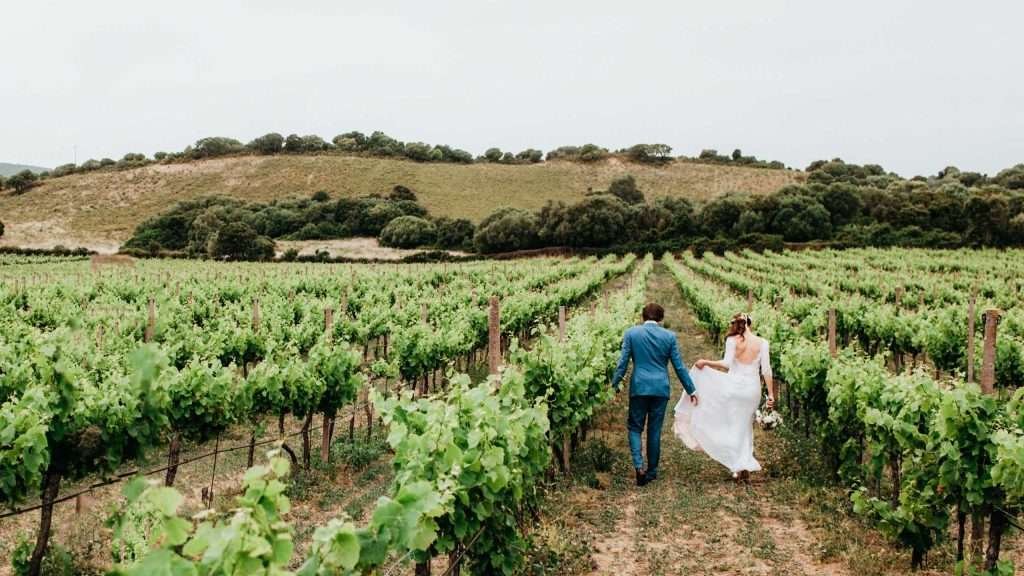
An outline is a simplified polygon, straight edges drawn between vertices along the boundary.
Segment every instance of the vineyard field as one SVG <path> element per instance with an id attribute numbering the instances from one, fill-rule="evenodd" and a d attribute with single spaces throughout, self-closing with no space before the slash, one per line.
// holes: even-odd
<path id="1" fill-rule="evenodd" d="M 595 459 L 625 415 L 609 384 L 624 330 L 637 323 L 642 305 L 654 297 L 676 303 L 672 313 L 701 331 L 702 353 L 721 349 L 724 329 L 737 311 L 750 311 L 756 331 L 770 341 L 784 432 L 758 431 L 759 453 L 780 434 L 791 453 L 768 461 L 764 484 L 731 492 L 693 483 L 632 496 L 623 506 L 651 506 L 644 494 L 676 499 L 662 505 L 684 506 L 683 491 L 710 490 L 736 507 L 746 491 L 778 490 L 780 460 L 814 462 L 829 494 L 846 503 L 840 513 L 877 535 L 879 554 L 896 559 L 876 573 L 899 574 L 914 568 L 945 574 L 962 561 L 992 574 L 1015 574 L 1024 559 L 1018 528 L 1024 504 L 1024 253 L 1011 251 L 861 250 L 550 258 L 427 264 L 234 263 L 152 260 L 96 268 L 85 258 L 0 255 L 0 553 L 0 573 L 45 573 L 63 558 L 85 572 L 204 574 L 243 572 L 315 574 L 538 574 L 540 528 L 556 521 L 571 535 L 567 518 L 549 518 L 550 507 L 596 485 L 592 467 L 617 467 Z M 606 564 L 600 545 L 592 544 L 583 563 L 562 558 L 539 574 L 652 574 L 652 564 Z M 856 559 L 841 558 L 838 573 L 854 574 Z M 664 482 L 719 482 L 709 475 Z M 816 574 L 821 565 L 808 560 L 802 572 Z M 698 539 L 712 528 L 693 526 Z M 621 496 L 612 488 L 605 507 Z"/>

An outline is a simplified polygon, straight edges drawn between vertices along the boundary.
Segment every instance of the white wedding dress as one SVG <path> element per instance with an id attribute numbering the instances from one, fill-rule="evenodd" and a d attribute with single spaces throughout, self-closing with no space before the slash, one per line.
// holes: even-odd
<path id="1" fill-rule="evenodd" d="M 758 471 L 762 468 L 753 455 L 753 423 L 761 398 L 761 376 L 772 377 L 768 342 L 760 338 L 760 349 L 756 359 L 749 363 L 740 362 L 735 355 L 737 336 L 726 340 L 724 363 L 728 368 L 727 374 L 708 366 L 702 369 L 692 368 L 689 373 L 694 383 L 699 401 L 698 406 L 693 406 L 685 394 L 676 406 L 673 431 L 689 449 L 704 452 L 735 474 L 742 471 Z"/>

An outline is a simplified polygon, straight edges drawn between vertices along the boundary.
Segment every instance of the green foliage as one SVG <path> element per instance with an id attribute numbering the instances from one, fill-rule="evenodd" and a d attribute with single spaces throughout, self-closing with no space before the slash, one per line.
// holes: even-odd
<path id="1" fill-rule="evenodd" d="M 246 145 L 246 147 L 260 154 L 268 155 L 277 154 L 283 150 L 285 139 L 280 133 L 272 132 L 256 138 Z"/>
<path id="2" fill-rule="evenodd" d="M 466 219 L 455 219 L 443 217 L 434 221 L 436 229 L 436 246 L 443 249 L 466 250 L 472 250 L 473 237 L 476 229 L 472 222 Z"/>
<path id="3" fill-rule="evenodd" d="M 474 235 L 474 244 L 479 251 L 488 253 L 521 250 L 531 248 L 536 245 L 538 233 L 538 222 L 534 215 L 525 210 L 507 207 L 498 209 L 480 223 Z"/>
<path id="4" fill-rule="evenodd" d="M 77 576 L 80 572 L 73 556 L 68 550 L 57 544 L 50 544 L 43 558 L 40 573 L 44 576 Z M 26 538 L 20 538 L 12 553 L 11 566 L 16 576 L 26 576 L 30 575 L 29 562 L 35 543 Z"/>
<path id="5" fill-rule="evenodd" d="M 426 216 L 426 210 L 414 201 L 400 198 L 414 197 L 413 193 L 401 186 L 397 192 L 393 191 L 389 200 L 374 196 L 359 198 L 342 198 L 332 201 L 325 191 L 311 198 L 277 201 L 268 204 L 244 203 L 234 199 L 213 197 L 201 198 L 177 204 L 167 212 L 140 224 L 132 237 L 124 245 L 125 249 L 152 252 L 158 250 L 184 251 L 195 256 L 212 256 L 211 244 L 219 231 L 230 223 L 247 226 L 259 237 L 249 250 L 237 244 L 234 258 L 259 259 L 272 257 L 270 238 L 292 237 L 298 239 L 338 238 L 359 235 L 376 236 L 392 220 L 400 216 Z M 245 237 L 249 237 L 249 230 L 244 228 L 240 230 Z"/>
<path id="6" fill-rule="evenodd" d="M 183 498 L 175 489 L 148 484 L 139 478 L 126 486 L 127 509 L 140 508 L 149 514 L 148 522 L 152 529 L 145 544 L 145 554 L 120 565 L 112 573 L 126 576 L 160 574 L 222 575 L 243 573 L 286 574 L 294 547 L 291 527 L 281 518 L 290 508 L 284 481 L 289 471 L 288 460 L 271 455 L 270 465 L 250 468 L 245 474 L 243 491 L 233 511 L 222 515 L 211 511 L 195 526 L 178 515 Z M 134 530 L 133 517 L 121 510 L 110 519 L 117 541 Z"/>
<path id="7" fill-rule="evenodd" d="M 782 234 L 787 241 L 802 242 L 818 239 L 829 239 L 832 234 L 831 216 L 828 210 L 818 201 L 808 196 L 790 196 L 782 199 L 772 222 L 772 229 Z"/>
<path id="8" fill-rule="evenodd" d="M 672 161 L 671 153 L 672 147 L 666 144 L 637 144 L 624 151 L 627 157 L 634 162 L 652 164 L 664 164 Z"/>
<path id="9" fill-rule="evenodd" d="M 615 196 L 627 204 L 642 204 L 645 200 L 643 192 L 637 187 L 635 179 L 632 175 L 626 175 L 613 180 L 608 190 L 608 194 Z"/>
<path id="10" fill-rule="evenodd" d="M 38 176 L 33 172 L 27 169 L 7 178 L 5 182 L 5 186 L 12 189 L 15 194 L 21 194 L 25 192 L 37 182 Z"/>
<path id="11" fill-rule="evenodd" d="M 263 260 L 272 259 L 274 255 L 274 242 L 269 238 L 258 234 L 255 229 L 243 222 L 229 222 L 211 235 L 207 249 L 208 255 L 212 258 L 238 260 Z"/>
<path id="12" fill-rule="evenodd" d="M 400 216 L 390 221 L 381 232 L 379 239 L 382 245 L 400 248 L 413 248 L 433 244 L 437 236 L 436 226 L 428 220 L 414 216 Z"/>
<path id="13" fill-rule="evenodd" d="M 237 154 L 245 151 L 245 146 L 240 142 L 232 138 L 224 137 L 207 137 L 196 141 L 193 147 L 192 152 L 194 158 L 206 158 Z"/>

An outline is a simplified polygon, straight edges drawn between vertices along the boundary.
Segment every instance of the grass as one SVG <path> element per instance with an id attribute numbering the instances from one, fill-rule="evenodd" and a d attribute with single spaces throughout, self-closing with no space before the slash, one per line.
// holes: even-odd
<path id="1" fill-rule="evenodd" d="M 48 181 L 18 196 L 0 192 L 0 211 L 7 228 L 0 244 L 44 247 L 59 244 L 115 249 L 141 221 L 163 211 L 176 202 L 212 194 L 222 194 L 253 201 L 263 201 L 311 194 L 322 189 L 339 198 L 387 191 L 398 183 L 416 190 L 422 203 L 436 216 L 465 217 L 477 222 L 501 205 L 537 210 L 549 200 L 572 202 L 581 199 L 589 188 L 604 189 L 617 175 L 633 174 L 649 199 L 673 195 L 701 202 L 729 191 L 768 193 L 803 177 L 801 172 L 685 163 L 661 167 L 633 164 L 614 159 L 594 164 L 559 162 L 520 166 L 489 164 L 423 164 L 402 160 L 323 155 L 315 156 L 242 157 L 169 165 L 155 165 L 127 171 L 105 171 L 68 176 Z"/>

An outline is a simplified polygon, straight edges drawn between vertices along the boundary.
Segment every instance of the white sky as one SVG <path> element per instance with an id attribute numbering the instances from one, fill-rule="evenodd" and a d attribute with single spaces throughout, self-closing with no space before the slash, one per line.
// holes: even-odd
<path id="1" fill-rule="evenodd" d="M 613 149 L 639 142 L 663 142 L 690 156 L 709 146 L 727 154 L 734 148 L 801 168 L 818 157 L 877 163 L 905 175 L 932 174 L 949 164 L 990 173 L 1024 160 L 1024 1 L 903 0 L 846 2 L 811 0 L 617 2 L 589 1 L 518 1 L 177 0 L 173 2 L 0 0 L 0 160 L 52 166 L 77 159 L 179 150 L 203 136 L 226 135 L 245 141 L 269 131 L 319 134 L 328 140 L 342 131 L 380 129 L 401 140 L 449 144 L 478 154 L 491 146 L 517 150 L 593 142 Z"/>

